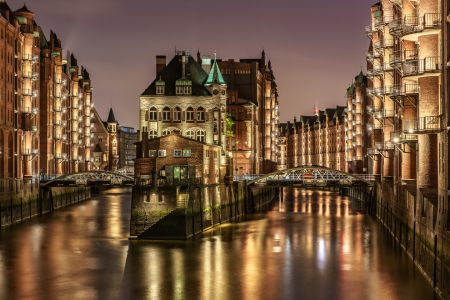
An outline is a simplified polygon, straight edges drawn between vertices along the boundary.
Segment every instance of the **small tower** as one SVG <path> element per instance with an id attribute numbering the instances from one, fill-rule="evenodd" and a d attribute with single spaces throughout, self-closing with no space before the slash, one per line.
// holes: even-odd
<path id="1" fill-rule="evenodd" d="M 111 106 L 107 121 L 108 131 L 111 133 L 116 133 L 117 128 L 117 123 L 113 112 L 112 105 Z"/>

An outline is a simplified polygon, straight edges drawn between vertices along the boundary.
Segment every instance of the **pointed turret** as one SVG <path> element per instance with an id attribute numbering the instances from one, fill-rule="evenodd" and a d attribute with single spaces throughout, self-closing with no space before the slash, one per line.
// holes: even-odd
<path id="1" fill-rule="evenodd" d="M 225 86 L 226 84 L 221 73 L 216 60 L 216 57 L 215 57 L 213 65 L 206 82 L 205 85 L 206 86 L 217 85 L 221 85 Z"/>
<path id="2" fill-rule="evenodd" d="M 110 111 L 108 116 L 107 123 L 116 123 L 116 120 L 113 112 L 112 105 L 111 106 Z"/>

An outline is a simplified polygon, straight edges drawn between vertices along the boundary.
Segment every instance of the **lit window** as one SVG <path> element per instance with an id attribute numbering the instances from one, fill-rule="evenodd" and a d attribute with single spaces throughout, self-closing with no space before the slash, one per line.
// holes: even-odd
<path id="1" fill-rule="evenodd" d="M 149 139 L 152 139 L 157 137 L 157 131 L 155 129 L 151 129 L 153 130 L 150 130 L 149 135 Z"/>
<path id="2" fill-rule="evenodd" d="M 197 121 L 204 121 L 205 117 L 205 113 L 203 108 L 201 107 L 197 109 Z"/>
<path id="3" fill-rule="evenodd" d="M 166 157 L 166 150 L 159 150 L 158 153 L 158 157 Z"/>
<path id="4" fill-rule="evenodd" d="M 195 139 L 195 135 L 194 131 L 190 130 L 186 132 L 186 137 L 191 139 Z"/>
<path id="5" fill-rule="evenodd" d="M 174 150 L 174 157 L 182 157 L 182 150 Z"/>
<path id="6" fill-rule="evenodd" d="M 196 137 L 197 141 L 204 142 L 205 142 L 205 135 L 203 130 L 198 130 L 196 134 Z"/>
<path id="7" fill-rule="evenodd" d="M 183 157 L 191 157 L 191 150 L 183 150 Z"/>

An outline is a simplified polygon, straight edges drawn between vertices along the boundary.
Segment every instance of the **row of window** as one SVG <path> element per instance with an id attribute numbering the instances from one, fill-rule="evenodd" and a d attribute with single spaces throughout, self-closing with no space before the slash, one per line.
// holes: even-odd
<path id="1" fill-rule="evenodd" d="M 183 95 L 181 94 L 187 95 L 185 94 L 190 95 L 192 91 L 192 88 L 189 86 L 177 86 L 176 89 L 176 94 L 179 95 Z M 157 86 L 156 89 L 156 93 L 161 95 L 165 93 L 165 87 L 163 86 Z"/>
<path id="2" fill-rule="evenodd" d="M 201 142 L 205 142 L 205 131 L 203 130 L 199 130 L 195 131 L 193 130 L 190 130 L 186 131 L 185 136 L 189 138 L 194 139 Z M 157 130 L 155 129 L 151 129 L 153 130 L 148 131 L 149 139 L 152 139 L 157 137 Z M 170 134 L 176 131 L 169 130 L 167 129 L 162 131 L 162 136 L 165 136 Z M 143 132 L 147 132 L 147 128 L 145 125 L 143 128 Z"/>
<path id="3" fill-rule="evenodd" d="M 172 113 L 169 107 L 165 107 L 162 112 L 162 120 L 165 121 L 170 121 L 171 119 L 171 113 L 173 116 L 173 121 L 181 121 L 181 109 L 178 107 L 175 108 Z M 146 111 L 145 116 L 145 121 L 157 121 L 157 109 L 154 107 L 150 108 L 152 109 Z M 205 119 L 205 113 L 204 109 L 201 107 L 197 109 L 195 119 L 198 121 L 204 121 Z M 194 121 L 194 109 L 190 106 L 186 111 L 186 120 L 189 121 Z"/>
<path id="4" fill-rule="evenodd" d="M 191 157 L 191 151 L 190 149 L 180 150 L 182 149 L 178 149 L 174 150 L 174 157 Z M 167 151 L 168 150 L 158 150 L 158 157 L 166 157 Z M 157 150 L 149 150 L 149 156 L 151 157 L 155 157 L 156 155 Z"/>

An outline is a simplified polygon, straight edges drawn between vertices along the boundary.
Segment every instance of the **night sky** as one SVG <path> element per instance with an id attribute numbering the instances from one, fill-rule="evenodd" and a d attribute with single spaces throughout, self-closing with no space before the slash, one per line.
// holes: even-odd
<path id="1" fill-rule="evenodd" d="M 62 43 L 63 48 L 74 53 L 80 65 L 85 66 L 89 72 L 94 90 L 93 100 L 100 116 L 106 120 L 111 103 L 120 125 L 138 127 L 139 96 L 155 78 L 155 55 L 167 55 L 167 62 L 171 61 L 176 46 L 178 50 L 192 50 L 195 54 L 199 48 L 202 55 L 212 55 L 217 49 L 217 57 L 222 59 L 259 58 L 263 48 L 271 60 L 278 87 L 281 116 L 281 122 L 292 120 L 294 116 L 313 114 L 314 103 L 318 100 L 320 110 L 344 104 L 346 88 L 362 66 L 366 69 L 365 55 L 370 41 L 365 35 L 364 27 L 370 24 L 370 7 L 376 0 L 307 0 L 228 0 L 224 1 L 186 0 L 76 0 L 40 0 L 27 3 L 28 9 L 34 12 L 37 24 L 41 26 L 48 39 L 50 29 L 55 31 Z M 14 11 L 23 5 L 23 1 L 6 1 Z"/>

